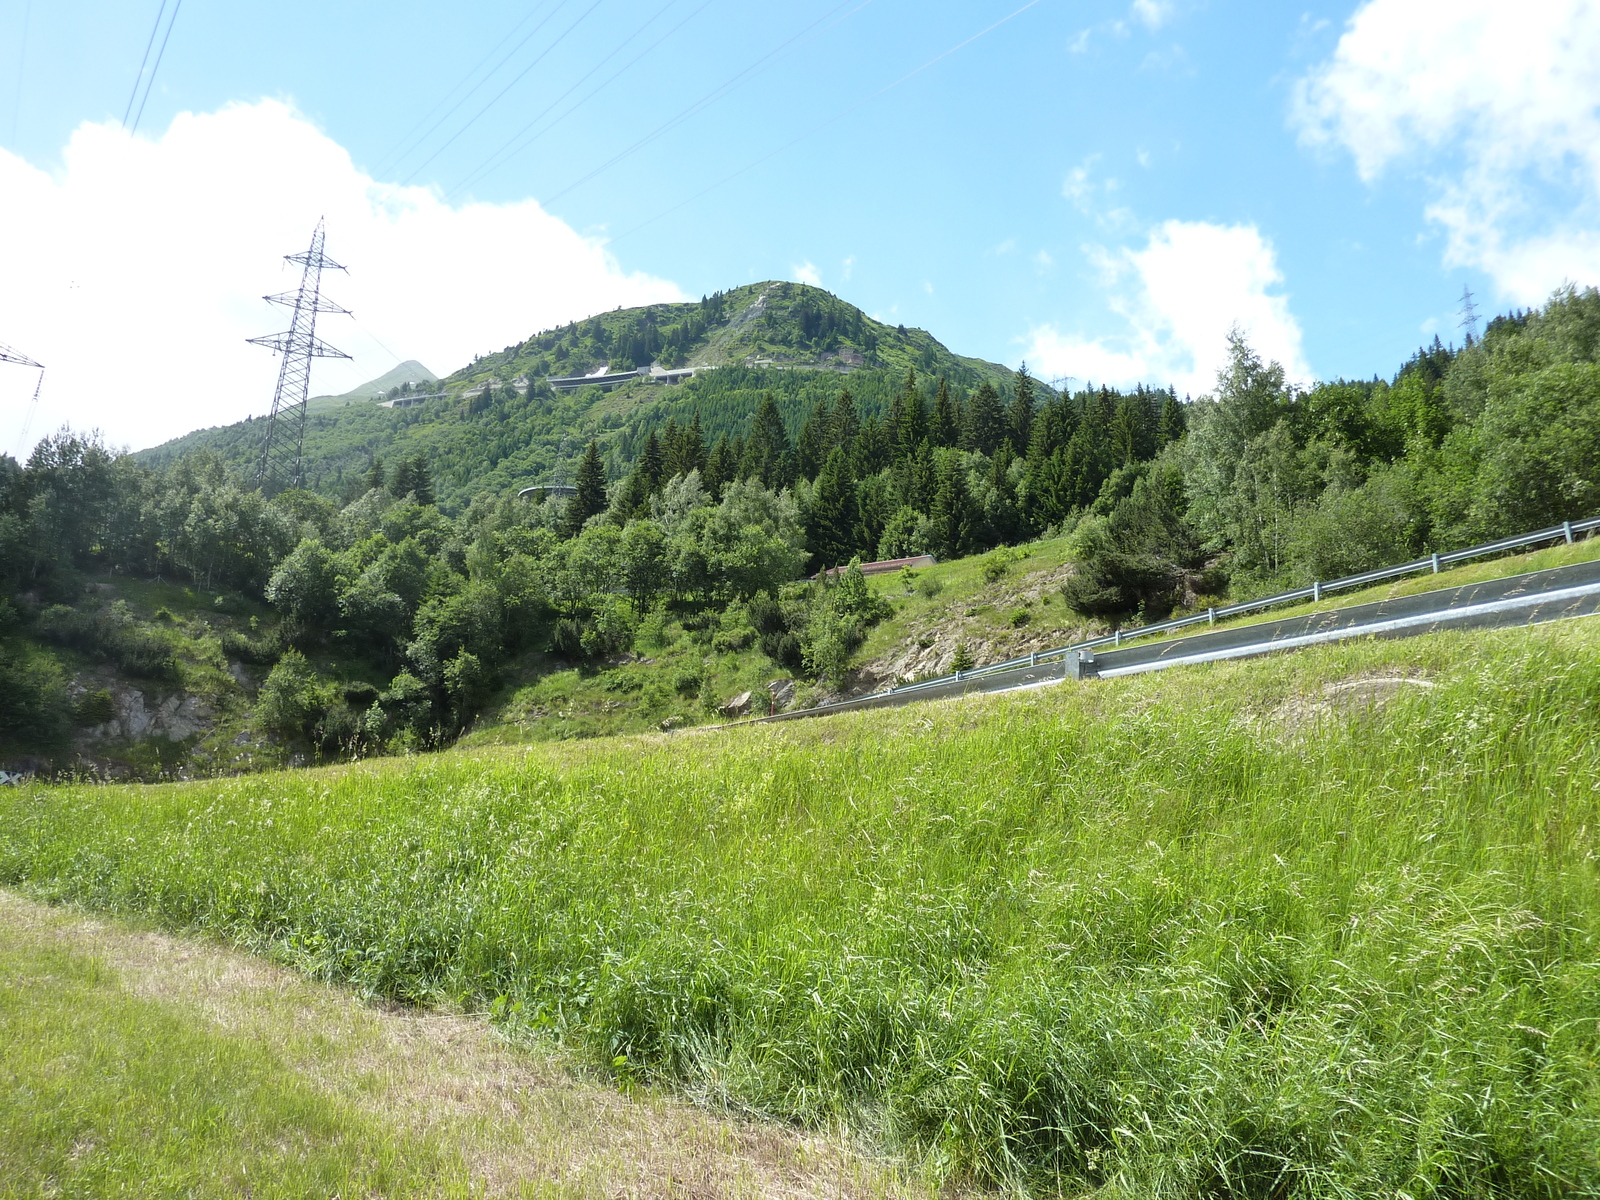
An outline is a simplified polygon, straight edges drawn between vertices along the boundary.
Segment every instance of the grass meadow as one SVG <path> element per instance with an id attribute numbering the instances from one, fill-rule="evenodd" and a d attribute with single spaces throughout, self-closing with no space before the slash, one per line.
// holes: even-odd
<path id="1" fill-rule="evenodd" d="M 517 1037 L 558 1039 L 623 1083 L 668 1086 L 708 1104 L 810 1127 L 841 1128 L 903 1156 L 927 1179 L 1106 1197 L 1496 1197 L 1600 1195 L 1600 622 L 1335 645 L 1293 655 L 769 727 L 499 748 L 190 784 L 0 790 L 0 885 L 219 936 L 310 973 L 401 1001 L 483 1011 Z"/>

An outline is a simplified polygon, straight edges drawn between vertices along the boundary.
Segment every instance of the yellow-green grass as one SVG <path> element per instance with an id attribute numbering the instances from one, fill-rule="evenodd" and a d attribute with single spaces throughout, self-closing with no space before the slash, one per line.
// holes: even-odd
<path id="1" fill-rule="evenodd" d="M 309 1196 L 634 1197 L 827 1195 L 856 1200 L 912 1200 L 930 1191 L 827 1139 L 711 1114 L 646 1088 L 618 1089 L 574 1074 L 547 1040 L 514 1046 L 479 1018 L 364 1002 L 351 994 L 201 938 L 165 936 L 140 919 L 95 918 L 69 908 L 50 908 L 0 890 L 0 1135 L 0 1196 Z"/>
<path id="2" fill-rule="evenodd" d="M 514 1027 L 548 1029 L 625 1081 L 661 1081 L 711 1103 L 816 1126 L 841 1122 L 910 1156 L 932 1175 L 1113 1196 L 1513 1196 L 1600 1195 L 1600 622 L 1578 621 L 1534 629 L 1342 644 L 1282 657 L 727 733 L 605 739 L 153 788 L 34 788 L 0 794 L 0 883 L 218 933 L 319 975 L 403 1000 L 489 1007 Z"/>
<path id="3" fill-rule="evenodd" d="M 108 963 L 38 929 L 21 929 L 7 920 L 0 935 L 0 1196 L 109 1196 L 278 1197 L 440 1194 L 447 1177 L 446 1164 L 432 1149 L 334 1101 L 288 1070 L 279 1050 L 254 1038 L 238 1036 L 157 999 L 131 994 Z"/>

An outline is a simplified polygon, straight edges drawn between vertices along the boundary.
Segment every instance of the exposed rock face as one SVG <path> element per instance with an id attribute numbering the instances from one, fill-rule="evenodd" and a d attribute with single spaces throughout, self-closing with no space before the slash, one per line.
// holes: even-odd
<path id="1" fill-rule="evenodd" d="M 964 643 L 973 660 L 980 666 L 1057 648 L 1088 635 L 1088 626 L 1073 630 L 1035 629 L 1029 626 L 996 629 L 992 622 L 967 617 L 955 603 L 928 613 L 909 627 L 908 636 L 890 650 L 859 666 L 847 676 L 846 696 L 862 695 L 917 678 L 949 674 L 958 644 Z M 1070 564 L 1057 568 L 1032 572 L 994 587 L 982 598 L 984 611 L 1005 610 L 1021 606 L 1041 606 L 1073 572 L 1074 567 Z"/>
<path id="2" fill-rule="evenodd" d="M 149 700 L 142 690 L 123 684 L 114 684 L 110 689 L 116 715 L 112 720 L 85 730 L 85 736 L 93 740 L 132 740 L 155 736 L 181 741 L 209 730 L 213 714 L 209 704 L 196 697 L 177 692 L 155 703 Z"/>
<path id="3" fill-rule="evenodd" d="M 726 715 L 732 717 L 741 717 L 746 715 L 750 712 L 752 692 L 746 690 L 721 706 L 721 711 Z"/>
<path id="4" fill-rule="evenodd" d="M 771 698 L 772 706 L 775 711 L 784 711 L 789 707 L 795 696 L 797 689 L 796 682 L 792 679 L 777 679 L 767 683 L 767 690 Z"/>

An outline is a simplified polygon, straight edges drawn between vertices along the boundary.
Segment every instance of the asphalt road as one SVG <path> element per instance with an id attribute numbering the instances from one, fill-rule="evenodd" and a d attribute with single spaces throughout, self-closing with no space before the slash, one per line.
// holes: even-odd
<path id="1" fill-rule="evenodd" d="M 1600 614 L 1600 560 L 1295 617 L 1238 626 L 1180 639 L 1152 642 L 1096 653 L 1086 672 L 1104 678 L 1227 659 L 1250 657 L 1355 637 L 1407 637 L 1436 631 L 1502 628 Z M 1017 690 L 1059 683 L 1068 677 L 1068 664 L 1057 661 L 974 678 L 951 680 L 913 690 L 873 694 L 819 708 L 799 710 L 759 719 L 763 721 L 783 721 L 981 693 Z"/>

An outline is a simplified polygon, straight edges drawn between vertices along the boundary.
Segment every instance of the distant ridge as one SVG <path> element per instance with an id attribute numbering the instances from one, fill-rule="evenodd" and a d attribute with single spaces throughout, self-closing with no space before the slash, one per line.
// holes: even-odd
<path id="1" fill-rule="evenodd" d="M 380 376 L 339 395 L 326 395 L 313 397 L 307 402 L 310 410 L 321 410 L 339 406 L 356 401 L 374 401 L 384 398 L 389 390 L 407 383 L 434 382 L 439 378 L 421 363 L 415 360 L 407 360 Z"/>

